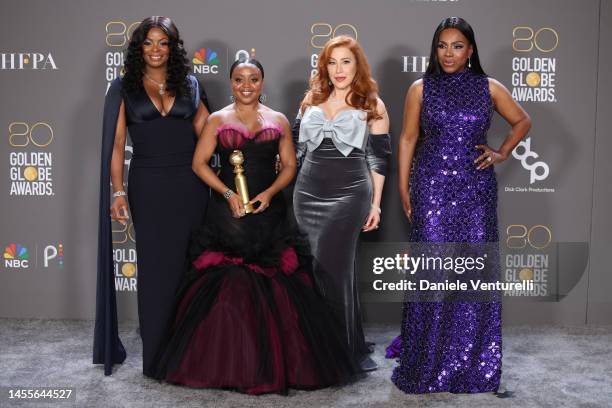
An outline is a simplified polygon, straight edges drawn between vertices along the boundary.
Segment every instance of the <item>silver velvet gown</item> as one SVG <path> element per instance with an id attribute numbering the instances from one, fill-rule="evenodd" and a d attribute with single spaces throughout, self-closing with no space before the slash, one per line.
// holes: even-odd
<path id="1" fill-rule="evenodd" d="M 300 230 L 308 236 L 314 259 L 314 274 L 317 284 L 327 300 L 334 306 L 340 309 L 344 320 L 344 330 L 350 347 L 357 356 L 367 354 L 363 330 L 355 268 L 356 251 L 360 232 L 367 218 L 372 202 L 373 189 L 370 170 L 385 174 L 390 150 L 389 135 L 369 135 L 365 111 L 354 109 L 341 111 L 332 120 L 328 120 L 320 107 L 312 106 L 306 109 L 302 117 L 298 116 L 294 128 L 294 139 L 297 135 L 298 156 L 301 166 L 295 185 L 293 201 L 295 216 Z"/>

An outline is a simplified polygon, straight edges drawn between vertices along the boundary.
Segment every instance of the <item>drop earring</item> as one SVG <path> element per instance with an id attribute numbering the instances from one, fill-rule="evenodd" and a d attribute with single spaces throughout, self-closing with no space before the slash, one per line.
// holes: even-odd
<path id="1" fill-rule="evenodd" d="M 258 98 L 259 103 L 265 103 L 267 99 L 267 95 L 263 93 L 261 93 Z"/>
<path id="2" fill-rule="evenodd" d="M 470 68 L 471 68 L 471 57 L 468 58 L 467 67 Z"/>
<path id="3" fill-rule="evenodd" d="M 230 97 L 229 97 L 231 102 L 234 103 L 235 103 L 235 97 L 234 95 L 230 95 Z"/>

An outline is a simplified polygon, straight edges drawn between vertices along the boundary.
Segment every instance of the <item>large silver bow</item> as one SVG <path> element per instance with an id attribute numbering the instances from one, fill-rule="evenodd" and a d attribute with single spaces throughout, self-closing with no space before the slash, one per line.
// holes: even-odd
<path id="1" fill-rule="evenodd" d="M 354 148 L 363 150 L 367 125 L 365 112 L 355 109 L 350 109 L 339 112 L 333 120 L 328 120 L 323 112 L 319 107 L 311 106 L 305 112 L 300 124 L 299 143 L 306 143 L 309 151 L 314 151 L 322 142 L 325 136 L 329 136 L 337 149 L 346 157 L 351 153 Z"/>

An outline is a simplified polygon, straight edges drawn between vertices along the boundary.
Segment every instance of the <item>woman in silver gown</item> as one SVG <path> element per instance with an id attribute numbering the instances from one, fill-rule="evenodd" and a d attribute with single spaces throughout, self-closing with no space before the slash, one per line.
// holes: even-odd
<path id="1" fill-rule="evenodd" d="M 294 191 L 294 212 L 301 231 L 308 235 L 314 258 L 314 275 L 320 289 L 328 300 L 339 308 L 344 319 L 344 331 L 351 349 L 364 370 L 374 370 L 378 366 L 368 357 L 369 348 L 364 339 L 355 272 L 355 259 L 359 233 L 378 229 L 381 213 L 380 204 L 390 149 L 388 116 L 383 102 L 377 95 L 377 84 L 371 77 L 370 68 L 362 48 L 354 38 L 341 36 L 328 41 L 318 58 L 318 73 L 311 79 L 310 88 L 303 101 L 294 128 L 298 141 L 298 157 L 302 163 Z"/>

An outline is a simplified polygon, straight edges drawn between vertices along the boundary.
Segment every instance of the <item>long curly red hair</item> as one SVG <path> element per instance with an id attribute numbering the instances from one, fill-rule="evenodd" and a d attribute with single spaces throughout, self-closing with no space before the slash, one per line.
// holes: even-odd
<path id="1" fill-rule="evenodd" d="M 382 117 L 377 111 L 377 107 L 378 85 L 371 75 L 371 69 L 361 45 L 354 38 L 343 35 L 332 38 L 327 42 L 319 55 L 317 65 L 317 74 L 311 78 L 307 95 L 310 95 L 303 102 L 301 107 L 303 111 L 306 107 L 319 105 L 328 99 L 333 89 L 330 80 L 327 67 L 329 61 L 333 50 L 338 47 L 345 47 L 349 49 L 355 57 L 357 70 L 351 86 L 351 90 L 346 97 L 346 104 L 352 107 L 367 112 L 367 120 L 378 119 Z"/>

